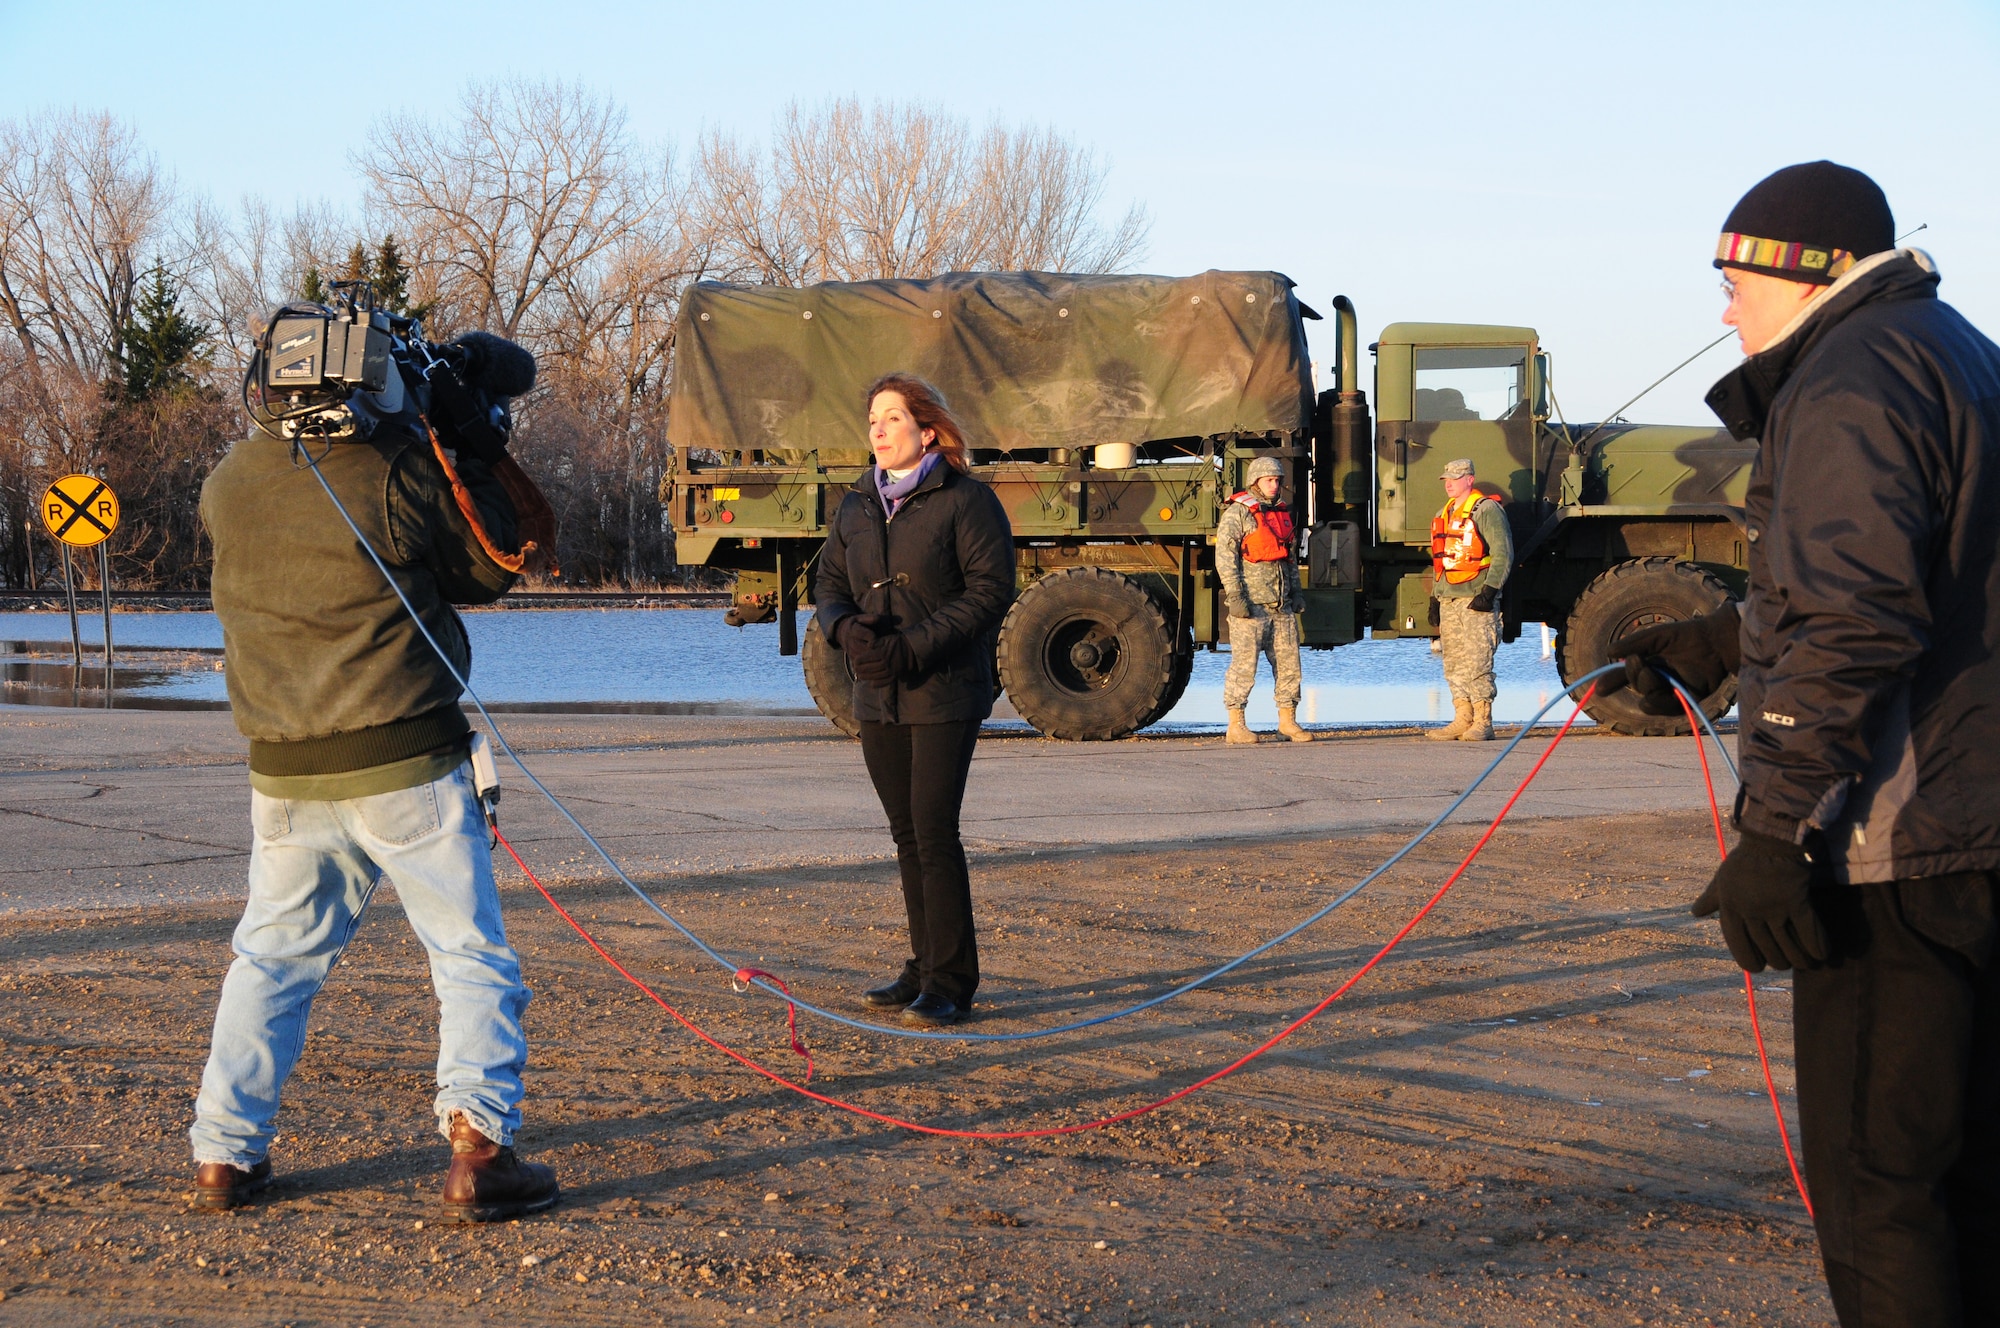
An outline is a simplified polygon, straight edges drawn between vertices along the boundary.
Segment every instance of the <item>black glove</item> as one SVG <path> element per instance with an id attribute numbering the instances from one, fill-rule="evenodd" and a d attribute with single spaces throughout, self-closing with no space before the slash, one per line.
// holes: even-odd
<path id="1" fill-rule="evenodd" d="M 876 636 L 869 651 L 851 656 L 855 677 L 877 685 L 885 685 L 916 672 L 917 664 L 915 654 L 906 637 L 900 631 L 888 630 Z"/>
<path id="2" fill-rule="evenodd" d="M 872 650 L 877 639 L 890 625 L 890 617 L 882 614 L 850 614 L 834 623 L 833 643 L 853 658 L 866 654 Z"/>
<path id="3" fill-rule="evenodd" d="M 1629 684 L 1637 695 L 1642 709 L 1651 715 L 1680 715 L 1680 701 L 1662 670 L 1678 678 L 1697 701 L 1714 693 L 1740 668 L 1740 612 L 1734 601 L 1703 617 L 1660 625 L 1631 634 L 1613 643 L 1612 649 L 1625 660 L 1624 674 L 1610 673 L 1599 681 L 1599 696 L 1607 695 Z"/>
<path id="4" fill-rule="evenodd" d="M 1237 619 L 1247 619 L 1253 617 L 1252 612 L 1248 605 L 1232 597 L 1225 596 L 1225 610 L 1227 617 Z"/>
<path id="5" fill-rule="evenodd" d="M 486 392 L 466 382 L 452 363 L 446 361 L 435 366 L 430 375 L 430 420 L 437 430 L 442 444 L 455 450 L 495 464 L 505 452 L 509 441 L 509 419 L 504 404 L 494 402 Z"/>
<path id="6" fill-rule="evenodd" d="M 1820 869 L 1806 849 L 1773 837 L 1746 831 L 1717 871 L 1706 890 L 1690 908 L 1695 917 L 1708 917 L 1720 912 L 1722 929 L 1731 954 L 1744 970 L 1755 974 L 1768 966 L 1779 969 L 1815 968 L 1824 964 L 1831 955 L 1825 932 L 1809 896 Z"/>
<path id="7" fill-rule="evenodd" d="M 1441 602 L 1434 597 L 1429 600 L 1428 607 L 1428 623 L 1432 628 L 1441 627 Z"/>
<path id="8" fill-rule="evenodd" d="M 1469 606 L 1470 611 L 1485 614 L 1493 613 L 1497 592 L 1495 588 L 1488 586 L 1481 589 L 1472 597 Z"/>

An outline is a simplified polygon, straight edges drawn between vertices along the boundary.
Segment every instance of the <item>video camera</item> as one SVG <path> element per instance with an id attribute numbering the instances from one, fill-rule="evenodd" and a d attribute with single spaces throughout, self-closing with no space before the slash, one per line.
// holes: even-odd
<path id="1" fill-rule="evenodd" d="M 514 424 L 508 402 L 532 389 L 535 377 L 534 356 L 518 344 L 486 332 L 468 332 L 443 345 L 426 340 L 420 321 L 376 308 L 371 284 L 359 281 L 334 283 L 331 303 L 289 303 L 275 310 L 256 339 L 242 385 L 242 402 L 254 422 L 268 433 L 286 440 L 371 438 L 388 427 L 421 436 L 435 431 L 442 446 L 495 462 L 510 443 Z"/>

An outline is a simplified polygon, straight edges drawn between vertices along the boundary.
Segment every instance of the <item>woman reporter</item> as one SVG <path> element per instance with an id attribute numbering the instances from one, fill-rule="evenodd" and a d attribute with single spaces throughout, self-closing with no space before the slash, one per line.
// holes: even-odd
<path id="1" fill-rule="evenodd" d="M 937 389 L 910 375 L 892 372 L 870 385 L 865 398 L 874 464 L 846 493 L 830 525 L 814 588 L 818 619 L 829 640 L 847 654 L 855 678 L 854 709 L 868 771 L 887 815 L 896 847 L 913 951 L 896 980 L 863 995 L 873 1007 L 902 1007 L 904 1024 L 945 1025 L 965 1019 L 980 979 L 967 864 L 960 836 L 960 811 L 975 742 L 995 699 L 994 650 L 999 625 L 1015 594 L 1015 553 L 1007 513 L 988 486 L 970 477 L 963 433 Z"/>

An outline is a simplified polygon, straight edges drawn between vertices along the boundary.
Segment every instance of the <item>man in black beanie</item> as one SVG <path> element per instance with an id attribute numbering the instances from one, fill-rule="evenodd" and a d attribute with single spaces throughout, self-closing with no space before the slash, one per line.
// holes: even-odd
<path id="1" fill-rule="evenodd" d="M 1843 1326 L 2000 1324 L 2000 900 L 2000 349 L 1937 297 L 1938 268 L 1923 251 L 1897 248 L 1884 194 L 1865 174 L 1824 161 L 1786 167 L 1755 186 L 1728 216 L 1716 257 L 1747 359 L 1712 389 L 1707 400 L 1736 438 L 1760 440 L 1744 508 L 1750 583 L 1744 604 L 1626 638 L 1627 677 L 1650 709 L 1679 713 L 1664 674 L 1677 675 L 1698 697 L 1738 673 L 1742 780 L 1734 812 L 1740 839 L 1693 910 L 1719 915 L 1730 952 L 1745 970 L 1792 969 L 1799 1108 L 1806 1175 L 1833 1302 Z"/>

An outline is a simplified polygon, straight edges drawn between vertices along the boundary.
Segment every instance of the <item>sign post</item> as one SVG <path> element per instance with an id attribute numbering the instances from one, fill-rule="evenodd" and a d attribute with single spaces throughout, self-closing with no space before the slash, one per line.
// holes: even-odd
<path id="1" fill-rule="evenodd" d="M 73 657 L 73 685 L 82 665 L 71 548 L 98 548 L 104 629 L 104 706 L 112 706 L 114 650 L 108 553 L 105 543 L 118 526 L 120 509 L 116 495 L 104 481 L 82 474 L 69 474 L 49 485 L 40 507 L 46 529 L 63 545 L 65 583 L 72 631 Z"/>

